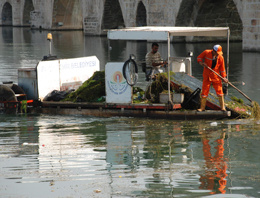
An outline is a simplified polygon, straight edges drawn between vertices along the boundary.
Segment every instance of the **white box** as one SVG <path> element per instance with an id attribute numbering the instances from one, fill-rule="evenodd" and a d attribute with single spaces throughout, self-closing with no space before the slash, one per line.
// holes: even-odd
<path id="1" fill-rule="evenodd" d="M 182 93 L 173 93 L 175 94 L 171 94 L 171 97 L 172 101 L 174 104 L 178 104 L 183 103 L 184 99 L 184 94 Z M 160 98 L 160 103 L 168 103 L 169 99 L 168 93 L 160 93 L 160 97 L 159 100 Z"/>
<path id="2" fill-rule="evenodd" d="M 109 103 L 132 103 L 132 88 L 131 86 L 127 84 L 126 80 L 123 76 L 122 70 L 123 68 L 124 62 L 108 62 L 105 67 L 105 74 L 106 94 L 106 102 Z"/>

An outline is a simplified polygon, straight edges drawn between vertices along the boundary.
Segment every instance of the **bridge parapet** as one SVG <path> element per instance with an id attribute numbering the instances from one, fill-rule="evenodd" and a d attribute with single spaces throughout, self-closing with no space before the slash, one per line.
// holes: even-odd
<path id="1" fill-rule="evenodd" d="M 224 0 L 220 3 L 216 1 L 195 0 L 114 0 L 74 0 L 76 1 L 63 0 L 0 0 L 0 25 L 25 26 L 29 25 L 33 28 L 38 29 L 83 29 L 85 34 L 90 35 L 102 35 L 105 29 L 145 25 L 152 26 L 204 26 L 229 26 L 231 30 L 231 40 L 242 40 L 243 44 L 243 50 L 248 51 L 260 51 L 260 0 Z M 211 15 L 207 6 L 213 6 L 212 10 L 216 12 L 213 19 L 203 22 L 204 19 Z"/>

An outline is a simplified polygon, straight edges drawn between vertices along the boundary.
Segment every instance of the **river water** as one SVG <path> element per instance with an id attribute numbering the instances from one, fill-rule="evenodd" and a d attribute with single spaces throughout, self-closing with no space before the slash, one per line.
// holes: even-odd
<path id="1" fill-rule="evenodd" d="M 0 113 L 0 197 L 150 197 L 260 197 L 260 144 L 260 122 L 253 120 L 234 120 L 184 121 L 125 118 L 121 117 L 103 118 L 76 116 L 29 114 L 5 115 Z M 108 52 L 108 43 L 106 37 L 85 37 L 82 32 L 62 32 L 58 31 L 53 33 L 52 53 L 60 58 L 69 58 L 96 55 L 100 61 L 102 71 L 107 61 L 126 61 L 130 53 L 136 54 L 138 61 L 143 59 L 151 44 L 143 41 L 139 42 L 111 41 L 112 50 Z M 35 67 L 38 61 L 45 55 L 49 54 L 49 43 L 46 38 L 48 32 L 42 32 L 19 28 L 0 28 L 0 81 L 10 81 L 17 82 L 17 68 Z M 242 43 L 230 43 L 230 67 L 229 80 L 253 100 L 260 102 L 260 84 L 259 53 L 248 53 L 242 52 Z M 193 75 L 201 80 L 202 68 L 196 64 L 196 56 L 205 49 L 213 47 L 214 43 L 190 44 L 177 43 L 170 46 L 174 56 L 186 56 L 188 51 L 193 51 L 194 55 L 192 62 Z M 167 58 L 167 47 L 165 43 L 160 43 L 160 51 L 163 57 Z M 144 86 L 144 75 L 140 72 L 138 85 Z M 230 87 L 228 92 L 240 97 L 244 97 Z M 225 51 L 226 43 L 221 43 Z"/>

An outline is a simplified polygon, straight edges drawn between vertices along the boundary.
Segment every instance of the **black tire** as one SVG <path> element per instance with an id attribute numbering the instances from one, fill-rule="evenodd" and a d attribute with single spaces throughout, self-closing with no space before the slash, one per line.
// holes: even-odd
<path id="1" fill-rule="evenodd" d="M 9 87 L 5 85 L 0 85 L 0 101 L 15 101 L 16 103 L 17 99 L 15 95 L 15 92 Z"/>
<path id="2" fill-rule="evenodd" d="M 25 94 L 24 90 L 19 86 L 15 84 L 13 84 L 11 88 L 14 92 L 16 94 Z"/>
<path id="3" fill-rule="evenodd" d="M 16 94 L 25 94 L 24 90 L 19 86 L 15 84 L 13 84 L 11 88 L 14 92 Z M 23 96 L 16 99 L 19 101 L 25 100 L 28 98 L 26 96 Z"/>
<path id="4" fill-rule="evenodd" d="M 8 114 L 17 113 L 18 108 L 18 104 L 15 103 L 18 102 L 14 92 L 11 88 L 5 85 L 0 85 L 0 101 L 5 102 L 11 102 L 9 103 L 5 103 L 6 105 L 4 111 L 4 112 Z"/>

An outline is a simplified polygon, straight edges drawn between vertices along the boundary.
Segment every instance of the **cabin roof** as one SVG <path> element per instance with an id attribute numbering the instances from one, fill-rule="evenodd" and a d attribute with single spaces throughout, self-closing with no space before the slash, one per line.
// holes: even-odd
<path id="1" fill-rule="evenodd" d="M 107 35 L 108 39 L 115 40 L 168 40 L 168 36 L 201 36 L 222 37 L 229 37 L 229 27 L 178 27 L 156 26 L 145 26 L 143 27 L 129 27 L 122 29 L 114 29 L 108 30 L 108 34 Z"/>

